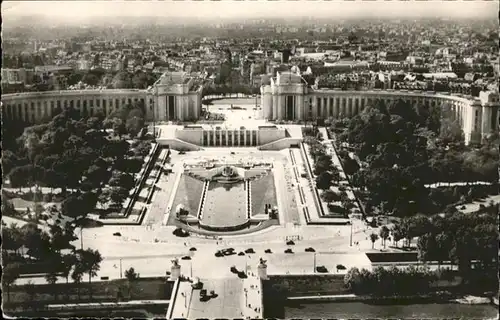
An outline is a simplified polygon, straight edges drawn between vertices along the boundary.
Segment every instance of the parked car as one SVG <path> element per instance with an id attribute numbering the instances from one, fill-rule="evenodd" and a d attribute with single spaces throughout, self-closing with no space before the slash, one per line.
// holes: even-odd
<path id="1" fill-rule="evenodd" d="M 246 254 L 244 252 L 240 252 L 239 251 L 238 256 L 243 256 Z"/>
<path id="2" fill-rule="evenodd" d="M 230 271 L 233 273 L 237 274 L 239 272 L 237 268 L 235 266 L 231 266 Z"/>
<path id="3" fill-rule="evenodd" d="M 340 264 L 336 265 L 337 272 L 340 270 L 346 270 L 346 267 L 344 265 Z"/>
<path id="4" fill-rule="evenodd" d="M 284 253 L 293 254 L 293 253 L 292 249 L 288 248 L 290 249 L 286 249 L 284 252 Z"/>
<path id="5" fill-rule="evenodd" d="M 252 249 L 254 248 L 248 248 L 250 249 L 246 249 L 245 252 L 245 253 L 250 254 L 254 253 L 256 252 Z"/>
<path id="6" fill-rule="evenodd" d="M 192 247 L 188 250 L 192 251 L 196 251 L 198 250 L 194 247 Z"/>
<path id="7" fill-rule="evenodd" d="M 191 257 L 189 256 L 184 256 L 180 259 L 185 260 L 191 260 Z"/>
<path id="8" fill-rule="evenodd" d="M 120 232 L 117 232 L 113 233 L 113 236 L 121 236 L 121 233 Z"/>
<path id="9" fill-rule="evenodd" d="M 181 150 L 182 151 L 178 151 L 180 152 L 177 154 L 182 155 L 186 154 L 186 152 Z"/>
<path id="10" fill-rule="evenodd" d="M 305 249 L 305 252 L 315 252 L 315 249 L 311 247 L 309 247 Z"/>
<path id="11" fill-rule="evenodd" d="M 290 240 L 285 243 L 288 245 L 295 245 L 294 241 Z"/>
<path id="12" fill-rule="evenodd" d="M 263 252 L 268 253 L 270 253 L 268 254 L 272 253 L 271 249 L 267 249 Z"/>
<path id="13" fill-rule="evenodd" d="M 320 273 L 327 273 L 328 271 L 328 269 L 324 266 L 317 266 L 316 269 L 317 272 Z"/>
<path id="14" fill-rule="evenodd" d="M 220 250 L 215 253 L 215 257 L 223 257 L 224 255 Z"/>
<path id="15" fill-rule="evenodd" d="M 234 249 L 235 248 L 229 248 L 227 249 L 223 249 L 222 251 L 223 255 L 226 255 L 227 256 L 235 254 Z"/>

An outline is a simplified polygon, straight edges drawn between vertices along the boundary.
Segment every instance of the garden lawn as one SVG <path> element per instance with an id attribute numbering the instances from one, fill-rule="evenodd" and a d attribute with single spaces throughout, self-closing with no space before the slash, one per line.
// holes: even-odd
<path id="1" fill-rule="evenodd" d="M 276 192 L 274 181 L 274 177 L 272 171 L 269 174 L 257 180 L 251 181 L 251 203 L 252 215 L 263 214 L 265 213 L 265 204 L 271 204 L 271 208 L 277 207 Z"/>
<path id="2" fill-rule="evenodd" d="M 174 201 L 171 209 L 171 213 L 169 219 L 169 224 L 174 223 L 175 219 L 175 211 L 178 205 L 182 204 L 186 210 L 188 210 L 189 214 L 193 216 L 197 216 L 199 206 L 203 189 L 203 182 L 187 175 L 182 173 L 175 195 Z M 169 201 L 166 198 L 165 201 Z"/>

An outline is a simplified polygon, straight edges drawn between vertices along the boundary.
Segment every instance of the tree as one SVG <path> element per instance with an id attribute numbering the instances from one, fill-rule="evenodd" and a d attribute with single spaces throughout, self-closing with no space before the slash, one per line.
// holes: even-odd
<path id="1" fill-rule="evenodd" d="M 333 165 L 332 161 L 330 157 L 326 155 L 322 155 L 318 156 L 314 166 L 314 171 L 315 175 L 319 175 L 323 172 L 332 170 Z"/>
<path id="2" fill-rule="evenodd" d="M 383 241 L 384 249 L 386 246 L 386 241 L 388 237 L 389 239 L 389 230 L 387 226 L 382 226 L 382 227 L 379 232 L 380 237 Z"/>
<path id="3" fill-rule="evenodd" d="M 126 279 L 130 282 L 132 282 L 138 279 L 139 278 L 139 274 L 134 271 L 136 270 L 132 267 L 125 271 L 125 275 Z"/>
<path id="4" fill-rule="evenodd" d="M 58 275 L 55 268 L 51 268 L 49 272 L 45 275 L 45 279 L 49 285 L 53 287 L 54 299 L 57 300 L 58 291 L 55 285 L 57 281 L 57 277 Z"/>
<path id="5" fill-rule="evenodd" d="M 331 204 L 329 203 L 335 202 L 340 200 L 340 196 L 335 192 L 333 190 L 328 189 L 324 191 L 323 191 L 321 195 L 322 199 L 328 203 Z"/>
<path id="6" fill-rule="evenodd" d="M 29 297 L 30 301 L 33 301 L 34 303 L 37 293 L 37 291 L 34 283 L 30 280 L 23 286 L 23 287 L 25 291 Z M 34 307 L 37 305 L 35 304 L 31 305 Z"/>
<path id="7" fill-rule="evenodd" d="M 121 204 L 120 205 L 128 198 L 129 194 L 128 190 L 122 187 L 114 187 L 110 189 L 109 196 L 111 201 L 117 204 Z"/>
<path id="8" fill-rule="evenodd" d="M 145 124 L 144 119 L 139 117 L 133 117 L 126 120 L 126 131 L 133 137 L 137 136 L 137 134 L 141 131 Z"/>
<path id="9" fill-rule="evenodd" d="M 2 153 L 2 160 L 1 158 L 2 164 L 2 168 L 5 175 L 8 175 L 11 170 L 16 167 L 20 164 L 20 160 L 17 156 L 16 154 L 9 150 L 4 150 Z"/>
<path id="10" fill-rule="evenodd" d="M 82 82 L 92 86 L 96 86 L 99 82 L 99 78 L 95 75 L 91 73 L 86 73 L 81 80 Z"/>
<path id="11" fill-rule="evenodd" d="M 17 254 L 17 252 L 22 246 L 22 235 L 21 231 L 16 224 L 12 223 L 9 227 L 2 227 L 2 248 L 5 250 L 14 250 Z M 2 204 L 2 213 L 6 216 L 6 203 L 9 202 L 4 200 Z"/>
<path id="12" fill-rule="evenodd" d="M 61 209 L 61 213 L 66 216 L 69 217 L 73 218 L 74 220 L 78 220 L 85 217 L 87 215 L 88 211 L 85 210 L 86 208 L 85 204 L 82 202 L 80 198 L 74 195 L 72 195 L 68 197 L 62 202 Z"/>
<path id="13" fill-rule="evenodd" d="M 350 269 L 349 269 L 347 273 L 345 274 L 344 279 L 344 284 L 346 288 L 354 292 L 357 292 L 359 288 L 361 277 L 360 271 L 358 268 L 354 267 Z"/>
<path id="14" fill-rule="evenodd" d="M 378 241 L 379 236 L 377 234 L 373 233 L 371 233 L 369 237 L 370 237 L 370 241 L 372 242 L 372 249 L 374 249 L 374 244 L 377 239 Z"/>
<path id="15" fill-rule="evenodd" d="M 418 239 L 417 243 L 418 255 L 418 259 L 422 261 L 428 261 L 433 260 L 433 258 L 437 257 L 438 249 L 436 241 L 434 237 L 429 233 L 427 234 L 421 235 Z"/>
<path id="16" fill-rule="evenodd" d="M 329 189 L 332 184 L 332 180 L 333 178 L 331 174 L 328 171 L 320 173 L 321 174 L 316 177 L 316 184 L 317 188 L 321 190 L 325 190 Z"/>
<path id="17" fill-rule="evenodd" d="M 117 140 L 112 140 L 106 145 L 103 151 L 103 156 L 106 157 L 110 157 L 114 159 L 117 159 L 124 156 L 128 151 L 130 148 L 129 144 L 125 141 L 123 140 L 115 141 Z"/>
<path id="18" fill-rule="evenodd" d="M 101 255 L 98 250 L 86 249 L 88 250 L 79 251 L 83 265 L 83 271 L 89 275 L 89 286 L 91 282 L 92 277 L 97 276 L 97 273 L 100 269 L 100 264 L 103 260 Z M 92 299 L 92 287 L 90 285 L 90 298 Z"/>
<path id="19" fill-rule="evenodd" d="M 109 185 L 115 187 L 121 187 L 125 189 L 130 189 L 135 185 L 135 181 L 133 176 L 127 173 L 122 172 L 118 171 L 114 171 L 112 174 L 112 177 L 109 182 Z"/>
<path id="20" fill-rule="evenodd" d="M 404 239 L 403 231 L 402 230 L 400 225 L 399 224 L 395 224 L 392 228 L 392 232 L 393 240 L 396 245 L 396 247 L 398 246 L 398 242 L 402 239 Z"/>
<path id="21" fill-rule="evenodd" d="M 31 165 L 23 165 L 25 166 L 16 167 L 11 170 L 9 174 L 9 178 L 11 186 L 14 188 L 18 188 L 30 186 L 33 181 L 34 167 Z"/>
<path id="22" fill-rule="evenodd" d="M 71 274 L 71 277 L 73 281 L 77 286 L 77 291 L 78 299 L 80 299 L 80 284 L 82 280 L 83 276 L 85 272 L 85 266 L 83 265 L 83 261 L 78 258 L 74 260 L 73 270 Z"/>
<path id="23" fill-rule="evenodd" d="M 10 303 L 10 290 L 12 286 L 19 277 L 20 275 L 20 264 L 18 263 L 10 263 L 5 266 L 4 267 L 2 277 L 2 282 L 5 286 L 7 289 L 7 299 Z"/>
<path id="24" fill-rule="evenodd" d="M 127 133 L 126 125 L 124 123 L 121 119 L 115 118 L 114 120 L 113 118 L 113 123 L 112 128 L 115 134 L 119 137 Z"/>
<path id="25" fill-rule="evenodd" d="M 66 278 L 66 283 L 68 283 L 69 277 L 72 269 L 76 263 L 76 257 L 72 254 L 66 254 L 61 256 L 61 261 L 60 259 L 61 266 L 61 270 L 62 276 Z"/>

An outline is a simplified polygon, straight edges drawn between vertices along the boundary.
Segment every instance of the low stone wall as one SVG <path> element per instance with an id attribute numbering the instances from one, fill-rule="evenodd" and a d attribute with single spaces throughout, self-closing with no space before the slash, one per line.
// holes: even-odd
<path id="1" fill-rule="evenodd" d="M 325 295 L 346 294 L 350 292 L 344 287 L 344 275 L 320 274 L 316 275 L 270 275 L 268 280 L 263 281 L 264 286 L 279 287 L 287 297 L 294 296 Z"/>
<path id="2" fill-rule="evenodd" d="M 230 226 L 211 226 L 203 224 L 200 220 L 198 223 L 201 228 L 206 230 L 209 231 L 224 232 L 241 230 L 248 227 L 248 228 L 251 227 L 251 222 L 252 221 L 248 220 L 243 223 L 238 225 Z"/>

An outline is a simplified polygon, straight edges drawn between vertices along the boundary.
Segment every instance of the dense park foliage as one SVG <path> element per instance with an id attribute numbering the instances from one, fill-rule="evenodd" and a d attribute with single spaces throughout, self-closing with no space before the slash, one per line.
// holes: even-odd
<path id="1" fill-rule="evenodd" d="M 67 284 L 70 277 L 78 286 L 83 280 L 87 274 L 89 284 L 99 271 L 102 258 L 98 251 L 90 249 L 77 249 L 70 243 L 76 239 L 74 233 L 75 227 L 69 223 L 62 227 L 55 225 L 50 226 L 48 231 L 41 230 L 36 224 L 28 223 L 21 227 L 14 224 L 9 226 L 3 225 L 2 230 L 3 245 L 2 249 L 3 273 L 2 284 L 7 293 L 7 301 L 10 301 L 10 290 L 20 276 L 26 274 L 45 274 L 46 282 L 53 285 L 58 281 L 58 277 L 66 278 Z M 56 299 L 58 294 L 64 295 L 64 292 L 53 291 Z"/>
<path id="2" fill-rule="evenodd" d="M 437 280 L 454 280 L 456 275 L 459 279 L 457 289 L 463 292 L 473 293 L 496 292 L 498 288 L 497 274 L 498 258 L 498 219 L 499 205 L 492 205 L 475 214 L 467 214 L 456 212 L 451 212 L 444 215 L 436 215 L 430 218 L 422 215 L 418 215 L 404 219 L 392 226 L 390 230 L 386 227 L 380 228 L 380 236 L 383 242 L 391 240 L 397 247 L 399 242 L 403 240 L 403 246 L 409 247 L 413 239 L 417 238 L 418 259 L 425 263 L 437 264 L 438 269 L 432 272 L 425 268 L 411 267 L 405 270 L 400 270 L 393 266 L 388 270 L 381 267 L 377 268 L 371 272 L 367 270 L 350 269 L 345 278 L 345 283 L 348 288 L 357 294 L 392 295 L 411 295 L 427 293 L 435 289 L 430 285 Z M 377 234 L 373 234 L 369 236 L 373 243 L 379 238 Z M 458 265 L 458 270 L 453 270 L 443 265 Z"/>
<path id="3" fill-rule="evenodd" d="M 378 267 L 371 271 L 365 269 L 351 268 L 344 277 L 344 284 L 348 289 L 357 294 L 364 294 L 382 296 L 398 296 L 422 294 L 429 293 L 432 282 L 439 279 L 437 272 L 430 272 L 427 268 L 410 266 L 406 270 L 393 267 L 386 269 L 382 267 Z M 442 274 L 446 277 L 448 275 Z"/>
<path id="4" fill-rule="evenodd" d="M 29 200 L 58 202 L 63 199 L 59 206 L 52 206 L 49 210 L 38 204 L 33 208 L 35 215 L 26 219 L 33 221 L 21 227 L 14 225 L 2 227 L 3 244 L 2 253 L 4 268 L 3 284 L 8 293 L 20 275 L 40 273 L 44 274 L 48 283 L 55 284 L 60 276 L 72 281 L 78 285 L 87 274 L 89 283 L 97 273 L 102 258 L 99 252 L 89 249 L 77 249 L 71 244 L 76 238 L 74 234 L 75 228 L 81 227 L 88 222 L 85 218 L 88 213 L 97 211 L 96 204 L 101 203 L 99 213 L 103 214 L 121 210 L 123 203 L 136 183 L 135 174 L 141 170 L 146 155 L 150 152 L 151 144 L 147 138 L 140 134 L 144 125 L 143 111 L 141 107 L 130 105 L 116 111 L 106 119 L 100 115 L 89 117 L 71 109 L 60 111 L 50 122 L 25 128 L 18 136 L 14 127 L 2 128 L 7 143 L 2 157 L 3 173 L 9 180 L 10 188 L 31 188 L 29 193 L 3 190 L 3 198 L 25 197 L 28 193 L 35 196 Z M 53 214 L 55 222 L 43 230 L 38 227 L 39 214 L 47 209 Z M 6 200 L 1 204 L 4 214 L 12 216 L 20 216 L 10 201 Z M 39 191 L 43 188 L 60 189 L 60 193 L 54 194 Z M 64 223 L 63 215 L 71 220 Z M 140 139 L 129 140 L 139 135 Z M 105 128 L 113 128 L 111 132 Z"/>
<path id="5" fill-rule="evenodd" d="M 94 208 L 97 202 L 107 203 L 111 200 L 111 208 L 118 211 L 135 184 L 134 174 L 140 172 L 145 156 L 149 153 L 151 146 L 148 140 L 135 140 L 130 144 L 125 138 L 135 137 L 141 130 L 144 124 L 140 108 L 128 107 L 117 111 L 107 119 L 100 117 L 83 117 L 74 110 L 69 109 L 60 113 L 47 123 L 26 128 L 10 150 L 5 150 L 2 158 L 3 172 L 9 178 L 11 188 L 34 187 L 60 188 L 64 195 L 69 189 L 73 193 L 62 202 L 62 213 L 69 217 L 82 218 Z M 114 134 L 110 135 L 104 128 L 112 125 Z"/>
<path id="6" fill-rule="evenodd" d="M 330 213 L 336 215 L 345 217 L 355 206 L 353 202 L 348 196 L 345 187 L 339 185 L 341 178 L 339 169 L 333 164 L 331 156 L 327 153 L 325 145 L 321 141 L 322 137 L 316 128 L 306 127 L 303 131 L 305 137 L 304 141 L 309 147 L 309 151 L 313 161 L 313 173 L 315 177 L 315 182 L 316 188 L 320 190 L 319 195 L 322 200 L 327 203 Z M 338 191 L 332 189 L 333 186 L 337 186 Z M 334 204 L 335 202 L 340 203 L 340 206 Z"/>
<path id="7" fill-rule="evenodd" d="M 483 182 L 498 183 L 498 137 L 491 135 L 481 147 L 465 146 L 463 142 L 463 133 L 457 119 L 452 116 L 450 107 L 446 105 L 433 107 L 412 106 L 403 101 L 398 101 L 388 106 L 382 101 L 377 101 L 349 120 L 331 120 L 329 129 L 337 138 L 337 150 L 340 158 L 353 163 L 346 154 L 353 151 L 362 166 L 360 170 L 350 164 L 346 173 L 351 176 L 351 182 L 362 191 L 370 192 L 366 202 L 367 208 L 402 216 L 413 214 L 417 212 L 436 213 L 445 208 L 446 204 L 429 201 L 429 193 L 440 193 L 425 186 L 440 182 Z M 468 195 L 468 191 L 457 196 Z"/>

